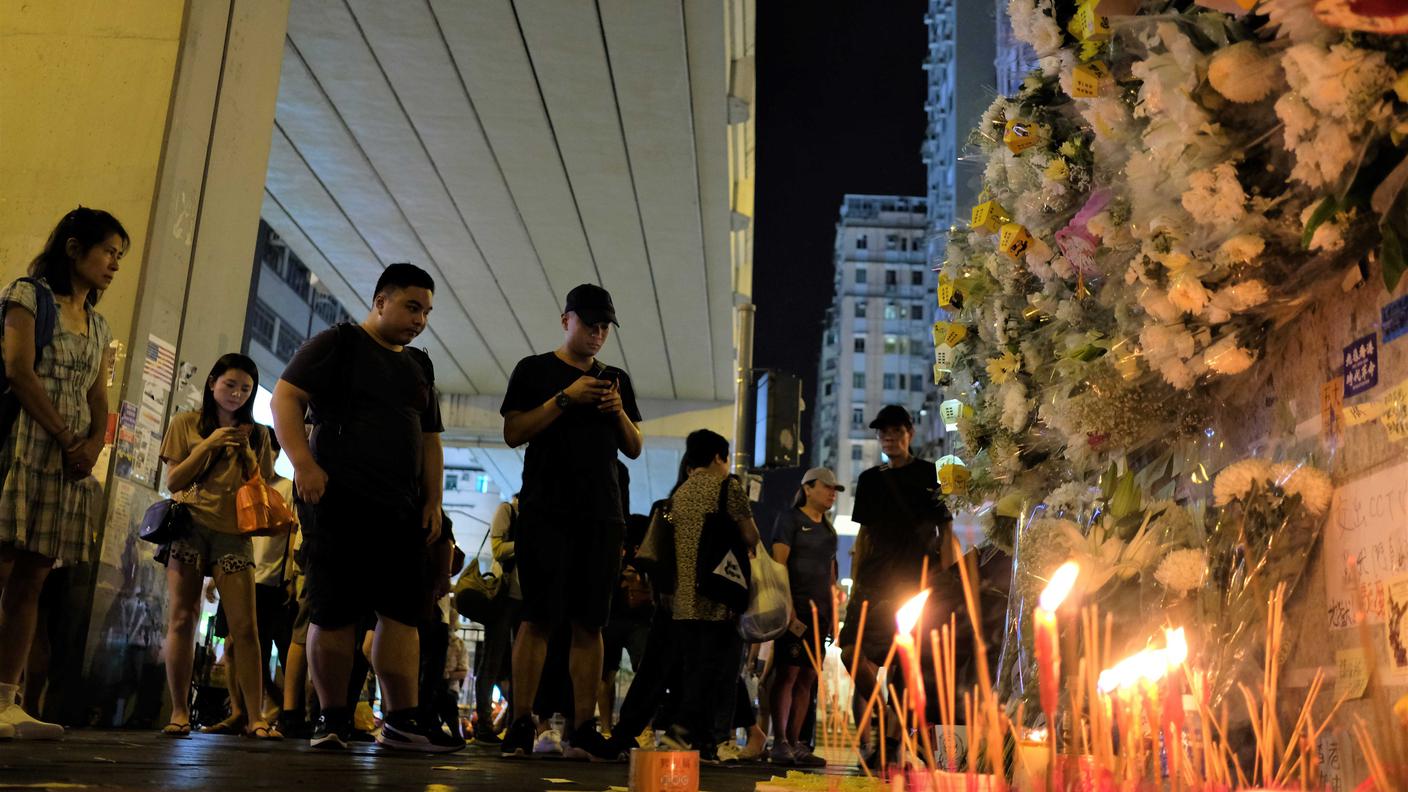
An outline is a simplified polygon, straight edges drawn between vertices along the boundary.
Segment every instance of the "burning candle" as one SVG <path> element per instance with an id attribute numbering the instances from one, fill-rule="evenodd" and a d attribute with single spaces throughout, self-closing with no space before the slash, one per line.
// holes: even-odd
<path id="1" fill-rule="evenodd" d="M 908 696 L 912 711 L 916 713 L 921 729 L 926 727 L 925 715 L 926 699 L 920 663 L 920 654 L 916 647 L 914 632 L 930 592 L 927 588 L 905 603 L 896 613 L 897 634 L 895 640 L 901 654 Z"/>
<path id="2" fill-rule="evenodd" d="M 1056 570 L 1040 596 L 1038 608 L 1034 612 L 1035 633 L 1034 638 L 1039 675 L 1040 704 L 1047 720 L 1048 729 L 1054 730 L 1054 718 L 1059 699 L 1060 657 L 1058 625 L 1056 611 L 1069 594 L 1079 574 L 1079 564 L 1069 560 Z"/>

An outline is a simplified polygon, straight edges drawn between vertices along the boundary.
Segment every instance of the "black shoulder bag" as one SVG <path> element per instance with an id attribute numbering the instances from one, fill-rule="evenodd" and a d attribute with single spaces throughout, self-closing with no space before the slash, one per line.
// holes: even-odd
<path id="1" fill-rule="evenodd" d="M 706 514 L 702 528 L 696 575 L 696 585 L 698 592 L 708 598 L 724 605 L 736 613 L 742 613 L 748 607 L 751 572 L 747 545 L 743 540 L 738 525 L 728 512 L 727 503 L 731 475 L 722 481 L 716 512 Z"/>

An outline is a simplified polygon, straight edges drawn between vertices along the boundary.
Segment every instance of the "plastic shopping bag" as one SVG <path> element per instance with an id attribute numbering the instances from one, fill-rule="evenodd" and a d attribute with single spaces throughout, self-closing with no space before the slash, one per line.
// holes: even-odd
<path id="1" fill-rule="evenodd" d="M 739 618 L 738 629 L 743 638 L 750 643 L 760 643 L 778 638 L 786 631 L 793 617 L 792 601 L 786 566 L 778 563 L 767 554 L 760 552 L 751 559 L 751 576 L 748 608 Z"/>

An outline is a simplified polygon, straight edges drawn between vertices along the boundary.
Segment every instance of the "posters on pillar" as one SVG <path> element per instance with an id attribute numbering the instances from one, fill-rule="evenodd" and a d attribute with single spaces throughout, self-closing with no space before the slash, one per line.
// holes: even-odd
<path id="1" fill-rule="evenodd" d="M 1384 582 L 1385 594 L 1385 621 L 1386 653 L 1389 666 L 1396 675 L 1401 676 L 1408 674 L 1408 574 L 1400 574 Z"/>
<path id="2" fill-rule="evenodd" d="M 1365 392 L 1378 384 L 1378 341 L 1376 333 L 1371 333 L 1344 347 L 1343 354 L 1344 397 L 1348 398 Z"/>
<path id="3" fill-rule="evenodd" d="M 114 449 L 116 456 L 116 475 L 158 489 L 158 467 L 160 463 L 161 428 L 162 414 L 146 404 L 139 405 L 124 401 L 120 407 Z"/>
<path id="4" fill-rule="evenodd" d="M 1408 574 L 1408 460 L 1378 470 L 1371 474 L 1349 482 L 1336 489 L 1324 534 L 1325 580 L 1329 622 L 1332 629 L 1348 629 L 1355 626 L 1353 614 L 1361 603 L 1370 624 L 1385 624 L 1388 614 L 1389 582 Z M 1408 601 L 1408 585 L 1404 585 L 1404 601 Z"/>
<path id="5" fill-rule="evenodd" d="M 169 398 L 176 371 L 176 350 L 174 345 L 153 335 L 148 340 L 143 367 L 143 404 L 163 413 Z"/>

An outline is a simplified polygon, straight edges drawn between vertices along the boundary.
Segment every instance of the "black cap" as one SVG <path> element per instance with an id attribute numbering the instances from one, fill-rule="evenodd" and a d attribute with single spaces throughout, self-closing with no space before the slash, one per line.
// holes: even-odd
<path id="1" fill-rule="evenodd" d="M 878 429 L 892 427 L 901 427 L 912 429 L 913 425 L 912 419 L 908 411 L 900 405 L 891 404 L 882 407 L 876 417 L 868 426 L 872 429 Z"/>
<path id="2" fill-rule="evenodd" d="M 602 287 L 589 283 L 584 283 L 572 289 L 568 294 L 563 313 L 575 312 L 582 321 L 594 325 L 606 322 L 619 326 L 610 294 Z"/>

